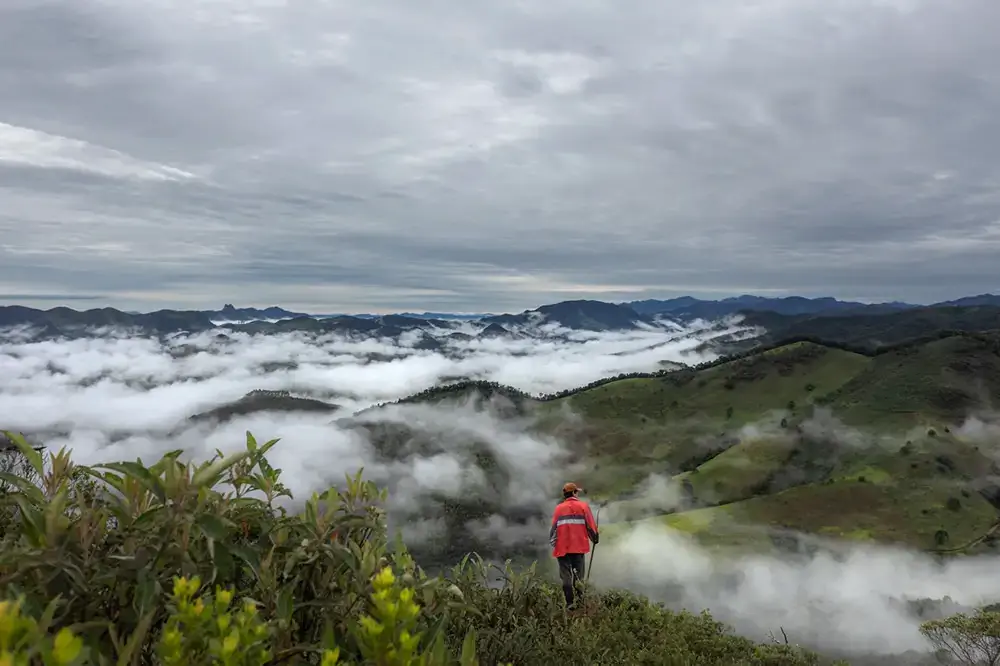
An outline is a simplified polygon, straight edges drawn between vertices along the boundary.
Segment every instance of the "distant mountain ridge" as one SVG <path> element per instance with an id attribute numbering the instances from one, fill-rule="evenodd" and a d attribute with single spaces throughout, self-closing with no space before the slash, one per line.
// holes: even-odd
<path id="1" fill-rule="evenodd" d="M 573 300 L 543 306 L 517 314 L 504 314 L 482 318 L 482 322 L 491 325 L 495 324 L 506 327 L 520 327 L 538 325 L 553 324 L 572 329 L 596 331 L 621 330 L 637 328 L 639 324 L 653 325 L 657 322 L 653 316 L 639 313 L 627 305 L 593 300 Z"/>
<path id="2" fill-rule="evenodd" d="M 667 314 L 687 321 L 700 318 L 711 319 L 732 315 L 744 311 L 764 311 L 787 315 L 804 315 L 843 314 L 855 312 L 869 314 L 895 312 L 903 310 L 931 307 L 990 305 L 1000 307 L 1000 295 L 983 294 L 927 305 L 915 304 L 897 301 L 871 304 L 853 301 L 844 301 L 829 297 L 810 298 L 795 296 L 773 298 L 750 295 L 744 295 L 717 300 L 705 300 L 687 296 L 673 299 L 660 300 L 652 299 L 623 303 L 641 314 Z"/>
<path id="3" fill-rule="evenodd" d="M 277 306 L 271 306 L 263 309 L 251 308 L 236 308 L 231 304 L 226 304 L 220 311 L 208 311 L 204 312 L 213 320 L 228 322 L 239 321 L 272 320 L 288 319 L 298 317 L 309 317 L 314 315 L 306 313 L 289 311 Z"/>
<path id="4" fill-rule="evenodd" d="M 519 313 L 476 316 L 428 312 L 426 318 L 411 312 L 382 315 L 318 315 L 291 311 L 277 306 L 262 308 L 238 308 L 228 303 L 218 310 L 161 310 L 144 313 L 123 312 L 109 307 L 80 311 L 65 307 L 41 310 L 20 306 L 0 306 L 0 330 L 36 340 L 99 334 L 113 329 L 128 333 L 155 335 L 217 331 L 221 336 L 231 331 L 264 334 L 293 332 L 354 334 L 407 340 L 406 344 L 424 350 L 440 349 L 449 339 L 466 341 L 476 337 L 550 337 L 562 329 L 593 332 L 644 330 L 682 331 L 694 321 L 714 322 L 721 330 L 733 316 L 741 316 L 752 336 L 743 342 L 750 344 L 765 334 L 772 340 L 786 333 L 794 335 L 809 334 L 831 339 L 897 340 L 902 331 L 921 336 L 935 329 L 980 330 L 994 327 L 993 311 L 1000 312 L 1000 295 L 980 294 L 926 306 L 900 302 L 869 304 L 832 298 L 781 297 L 775 298 L 746 295 L 718 300 L 705 300 L 688 296 L 663 300 L 647 300 L 619 303 L 582 299 L 549 304 Z"/>

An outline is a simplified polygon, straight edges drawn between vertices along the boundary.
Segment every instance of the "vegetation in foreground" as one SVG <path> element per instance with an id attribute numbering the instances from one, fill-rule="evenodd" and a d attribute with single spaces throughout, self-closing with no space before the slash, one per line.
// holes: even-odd
<path id="1" fill-rule="evenodd" d="M 446 576 L 426 576 L 399 542 L 390 546 L 380 506 L 386 494 L 358 476 L 307 500 L 301 513 L 290 513 L 276 502 L 291 495 L 265 457 L 277 439 L 260 446 L 248 432 L 245 451 L 199 464 L 182 463 L 176 450 L 149 467 L 138 461 L 87 467 L 74 465 L 67 450 L 44 455 L 8 432 L 17 449 L 16 465 L 2 473 L 0 569 L 0 664 L 60 666 L 91 664 L 132 664 L 258 666 L 281 664 L 467 665 L 592 663 L 599 664 L 768 664 L 788 666 L 817 663 L 817 657 L 795 646 L 756 643 L 733 634 L 707 614 L 676 613 L 626 592 L 591 592 L 582 615 L 567 616 L 560 591 L 530 571 L 519 574 L 506 567 L 499 586 L 487 585 L 487 568 L 481 560 L 466 558 Z"/>

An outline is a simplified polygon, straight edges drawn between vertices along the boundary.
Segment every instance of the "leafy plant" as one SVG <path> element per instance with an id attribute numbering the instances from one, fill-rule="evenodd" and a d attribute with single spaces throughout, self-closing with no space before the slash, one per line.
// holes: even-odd
<path id="1" fill-rule="evenodd" d="M 292 495 L 265 456 L 279 440 L 259 445 L 249 432 L 243 449 L 198 464 L 181 461 L 182 451 L 171 451 L 148 467 L 139 459 L 87 467 L 74 465 L 67 450 L 45 455 L 14 434 L 8 434 L 22 460 L 0 472 L 0 505 L 4 531 L 0 540 L 0 609 L 0 665 L 112 665 L 275 666 L 279 664 L 414 666 L 587 663 L 616 664 L 812 664 L 814 657 L 794 647 L 761 645 L 732 634 L 708 615 L 678 614 L 622 591 L 587 595 L 587 611 L 577 618 L 566 615 L 560 590 L 533 570 L 517 573 L 509 565 L 494 569 L 476 556 L 467 557 L 446 576 L 427 576 L 399 540 L 389 547 L 383 506 L 387 493 L 357 474 L 307 499 L 295 514 L 276 502 Z M 504 582 L 497 587 L 488 578 L 496 572 Z"/>
<path id="2" fill-rule="evenodd" d="M 925 622 L 921 626 L 921 633 L 926 636 L 942 656 L 949 657 L 957 663 L 972 666 L 991 666 L 1000 663 L 1000 613 L 982 609 L 971 615 L 961 613 L 942 619 Z"/>
<path id="3" fill-rule="evenodd" d="M 45 666 L 71 666 L 84 663 L 87 654 L 81 641 L 69 628 L 63 628 L 53 635 L 49 631 L 56 602 L 51 603 L 40 620 L 21 613 L 23 600 L 19 599 L 14 601 L 0 601 L 0 664 L 15 666 L 26 666 L 33 663 L 39 663 Z"/>

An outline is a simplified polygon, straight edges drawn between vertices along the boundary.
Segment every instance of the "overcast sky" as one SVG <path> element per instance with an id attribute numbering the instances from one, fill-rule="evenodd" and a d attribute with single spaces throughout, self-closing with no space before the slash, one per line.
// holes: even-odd
<path id="1" fill-rule="evenodd" d="M 927 302 L 1000 289 L 1000 2 L 993 0 L 520 0 L 489 2 L 456 0 L 0 0 L 0 303 L 139 308 L 277 304 L 320 312 L 410 310 L 513 311 L 570 298 L 621 300 L 679 295 L 794 294 Z"/>

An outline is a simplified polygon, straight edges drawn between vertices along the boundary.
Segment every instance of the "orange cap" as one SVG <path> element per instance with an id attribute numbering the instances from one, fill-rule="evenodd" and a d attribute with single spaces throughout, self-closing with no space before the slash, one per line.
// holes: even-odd
<path id="1" fill-rule="evenodd" d="M 578 485 L 572 482 L 567 482 L 569 483 L 564 484 L 562 491 L 564 494 L 577 492 L 583 490 Z"/>

